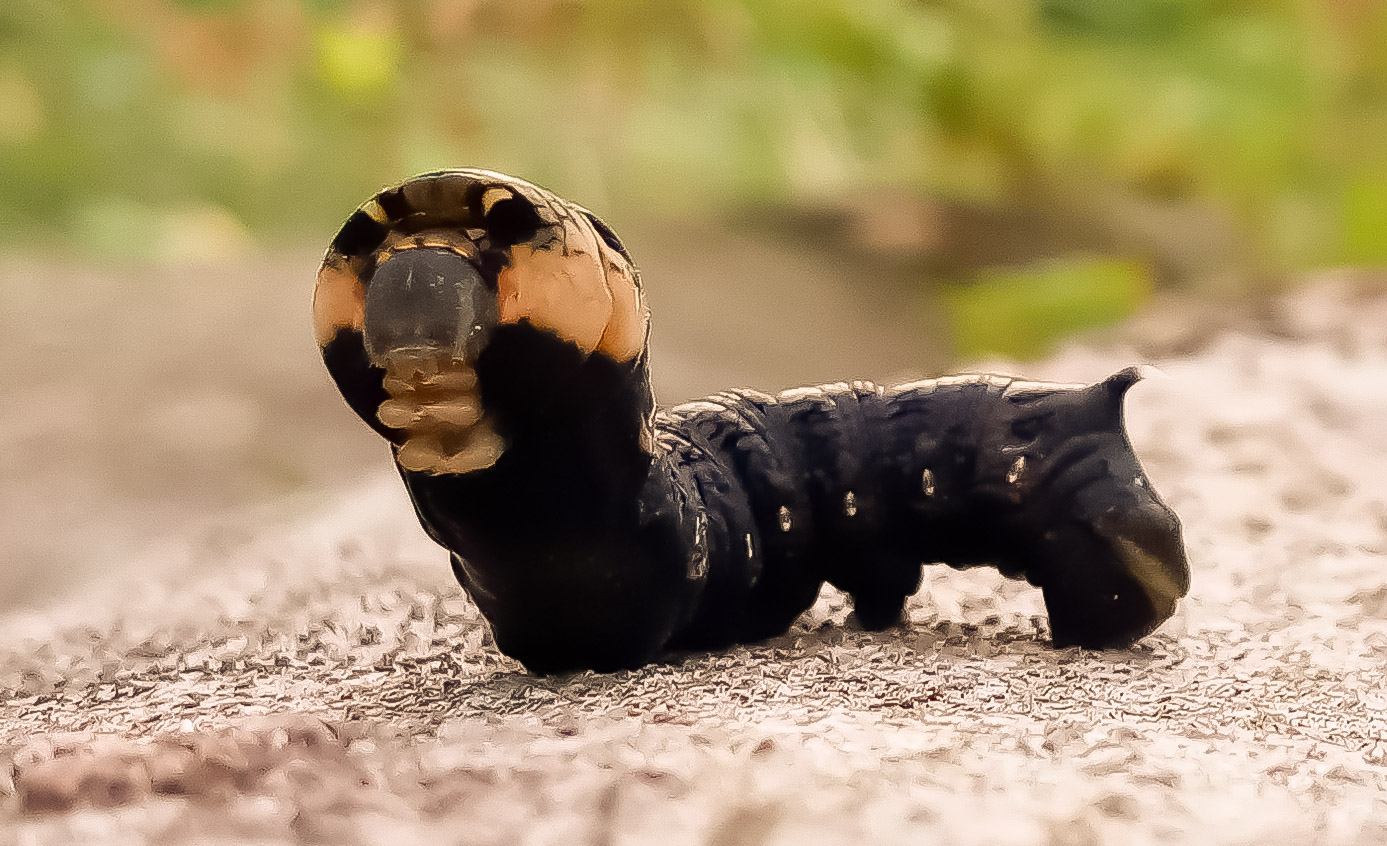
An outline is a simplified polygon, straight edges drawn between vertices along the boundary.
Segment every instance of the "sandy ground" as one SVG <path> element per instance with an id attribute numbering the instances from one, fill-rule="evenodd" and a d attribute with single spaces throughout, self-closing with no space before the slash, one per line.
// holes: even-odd
<path id="1" fill-rule="evenodd" d="M 332 440 L 349 469 L 304 471 L 319 484 L 258 509 L 158 532 L 134 556 L 101 558 L 103 573 L 26 593 L 33 599 L 0 615 L 0 761 L 0 841 L 26 843 L 528 843 L 799 844 L 832 842 L 994 844 L 1200 843 L 1227 844 L 1380 843 L 1387 839 L 1387 570 L 1387 301 L 1348 284 L 1322 284 L 1281 303 L 1241 329 L 1207 333 L 1208 311 L 1160 315 L 1111 341 L 1072 347 L 1023 369 L 1036 378 L 1091 379 L 1153 355 L 1168 378 L 1147 380 L 1131 394 L 1129 428 L 1151 479 L 1184 519 L 1195 584 L 1174 620 L 1130 651 L 1051 650 L 1037 591 L 986 573 L 929 568 L 903 628 L 873 635 L 851 627 L 841 597 L 828 591 L 788 636 L 751 648 L 684 657 L 634 672 L 538 680 L 497 653 L 477 612 L 452 582 L 442 554 L 420 535 L 401 491 L 362 439 L 360 467 Z M 254 423 L 257 439 L 292 420 Z"/>

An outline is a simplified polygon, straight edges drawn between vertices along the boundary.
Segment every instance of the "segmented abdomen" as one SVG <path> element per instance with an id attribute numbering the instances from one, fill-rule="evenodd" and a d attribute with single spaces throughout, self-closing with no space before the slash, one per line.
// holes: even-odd
<path id="1" fill-rule="evenodd" d="M 780 633 L 812 602 L 825 580 L 852 595 L 857 616 L 869 628 L 883 627 L 898 621 L 905 598 L 918 587 L 922 562 L 941 560 L 957 566 L 996 562 L 998 547 L 984 530 L 987 474 L 979 475 L 979 466 L 1015 465 L 1018 457 L 996 454 L 1006 450 L 1003 416 L 989 424 L 986 407 L 1001 401 L 1012 380 L 1003 377 L 971 376 L 919 382 L 888 389 L 863 381 L 789 390 L 774 396 L 747 390 L 729 391 L 669 409 L 656 423 L 668 438 L 688 439 L 702 448 L 690 463 L 717 462 L 730 489 L 701 496 L 711 514 L 710 567 L 715 577 L 739 579 L 748 586 L 745 640 Z M 705 608 L 703 616 L 723 625 L 727 609 Z"/>

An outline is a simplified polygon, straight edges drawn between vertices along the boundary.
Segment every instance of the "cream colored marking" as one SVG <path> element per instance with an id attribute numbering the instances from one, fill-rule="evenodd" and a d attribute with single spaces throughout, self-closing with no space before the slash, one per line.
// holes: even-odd
<path id="1" fill-rule="evenodd" d="M 746 556 L 748 560 L 752 559 L 754 556 L 754 548 L 752 535 L 749 533 L 745 533 Z"/>
<path id="2" fill-rule="evenodd" d="M 926 379 L 912 381 L 895 385 L 887 389 L 888 394 L 895 395 L 915 391 L 923 391 L 928 392 L 933 391 L 937 384 L 937 380 L 933 379 Z"/>
<path id="3" fill-rule="evenodd" d="M 360 207 L 360 211 L 366 214 L 375 221 L 384 225 L 389 225 L 391 222 L 389 217 L 376 199 L 372 198 Z"/>
<path id="4" fill-rule="evenodd" d="M 486 189 L 483 194 L 482 199 L 482 207 L 484 215 L 489 214 L 494 205 L 502 200 L 513 199 L 515 195 L 509 188 L 496 186 Z"/>
<path id="5" fill-rule="evenodd" d="M 1005 389 L 1004 396 L 1009 397 L 1031 393 L 1043 393 L 1065 391 L 1077 391 L 1085 389 L 1088 385 L 1081 383 L 1057 383 L 1015 380 Z"/>
<path id="6" fill-rule="evenodd" d="M 1128 571 L 1142 586 L 1152 604 L 1158 619 L 1164 621 L 1173 611 L 1177 600 L 1184 593 L 1164 563 L 1134 543 L 1124 538 L 1118 537 L 1113 540 L 1117 551 Z"/>
<path id="7" fill-rule="evenodd" d="M 360 331 L 364 327 L 365 290 L 357 274 L 346 259 L 330 257 L 319 271 L 313 299 L 313 319 L 315 338 L 320 346 L 326 346 L 341 329 L 354 329 Z"/>
<path id="8" fill-rule="evenodd" d="M 397 429 L 405 429 L 421 418 L 418 405 L 405 400 L 392 398 L 384 401 L 377 408 L 377 417 L 381 423 L 390 428 Z"/>
<path id="9" fill-rule="evenodd" d="M 731 393 L 732 396 L 738 398 L 769 405 L 775 403 L 775 398 L 772 396 L 763 392 L 752 389 L 742 388 Z"/>
<path id="10" fill-rule="evenodd" d="M 940 387 L 952 387 L 969 386 L 988 382 L 989 377 L 985 375 L 975 374 L 960 374 L 941 377 L 935 380 L 936 385 Z"/>
<path id="11" fill-rule="evenodd" d="M 561 217 L 554 213 L 554 204 L 567 207 L 572 205 L 544 189 L 524 180 L 494 171 L 475 169 L 455 169 L 448 173 L 448 177 L 465 180 L 470 183 L 483 183 L 492 188 L 508 188 L 514 195 L 530 202 L 543 222 L 550 226 L 558 225 Z"/>
<path id="12" fill-rule="evenodd" d="M 649 325 L 649 312 L 634 269 L 626 259 L 597 237 L 600 259 L 603 264 L 607 288 L 612 298 L 612 312 L 596 349 L 617 361 L 629 361 L 635 359 L 645 347 Z"/>
<path id="13" fill-rule="evenodd" d="M 475 372 L 461 360 L 443 357 L 396 354 L 385 358 L 387 374 L 382 383 L 391 396 L 377 408 L 377 417 L 385 426 L 403 432 L 405 436 L 396 453 L 397 460 L 406 470 L 436 474 L 459 474 L 491 466 L 503 452 L 504 444 L 485 420 Z"/>
<path id="14" fill-rule="evenodd" d="M 655 439 L 657 444 L 667 446 L 682 444 L 682 439 L 678 436 L 670 432 L 662 430 L 656 430 Z"/>
<path id="15" fill-rule="evenodd" d="M 596 350 L 612 315 L 613 297 L 607 285 L 595 234 L 588 228 L 570 219 L 563 222 L 558 242 L 539 250 L 524 244 L 511 247 L 511 263 L 498 275 L 499 323 L 516 323 L 526 318 L 536 327 L 548 330 L 586 352 Z"/>
<path id="16" fill-rule="evenodd" d="M 387 392 L 397 396 L 416 389 L 429 389 L 440 392 L 471 392 L 477 384 L 476 372 L 469 367 L 452 370 L 443 370 L 427 376 L 419 374 L 417 379 L 409 379 L 394 375 L 389 375 L 383 380 L 383 385 Z"/>
<path id="17" fill-rule="evenodd" d="M 413 248 L 436 248 L 447 249 L 457 253 L 467 259 L 475 261 L 479 256 L 479 250 L 475 243 L 462 231 L 439 228 L 407 235 L 395 230 L 388 233 L 382 245 L 376 253 L 378 263 L 383 261 L 396 254 Z"/>
<path id="18" fill-rule="evenodd" d="M 474 428 L 472 432 L 473 436 L 463 448 L 446 457 L 439 467 L 441 472 L 459 474 L 492 467 L 505 451 L 505 444 L 501 437 L 488 426 Z"/>
<path id="19" fill-rule="evenodd" d="M 506 449 L 504 443 L 489 426 L 478 426 L 470 430 L 468 439 L 458 445 L 448 444 L 438 436 L 422 435 L 409 438 L 398 450 L 397 459 L 404 469 L 436 475 L 447 474 L 463 474 L 493 466 Z"/>
<path id="20" fill-rule="evenodd" d="M 921 489 L 923 494 L 927 497 L 933 497 L 936 492 L 936 488 L 934 476 L 931 469 L 926 468 L 922 471 L 921 478 Z"/>
<path id="21" fill-rule="evenodd" d="M 416 472 L 437 472 L 437 468 L 442 462 L 443 447 L 440 441 L 434 437 L 420 435 L 407 439 L 396 452 L 396 459 L 403 468 Z"/>
<path id="22" fill-rule="evenodd" d="M 1026 458 L 1024 455 L 1017 458 L 1010 467 L 1006 475 L 1006 480 L 1008 484 L 1016 484 L 1020 478 L 1026 466 Z"/>
<path id="23" fill-rule="evenodd" d="M 806 399 L 824 397 L 825 393 L 822 388 L 816 386 L 814 387 L 804 387 L 788 389 L 780 392 L 777 396 L 777 400 L 787 402 L 791 402 Z"/>
<path id="24" fill-rule="evenodd" d="M 789 532 L 793 526 L 793 521 L 792 514 L 788 506 L 783 505 L 779 507 L 778 516 L 779 526 L 782 532 Z"/>
<path id="25" fill-rule="evenodd" d="M 929 392 L 942 387 L 955 387 L 975 385 L 987 385 L 1001 389 L 1005 389 L 1014 384 L 1012 377 L 993 374 L 962 374 L 957 375 L 912 381 L 885 388 L 887 394 L 898 394 L 913 391 Z"/>
<path id="26" fill-rule="evenodd" d="M 857 515 L 858 511 L 858 507 L 854 491 L 848 491 L 844 497 L 844 514 L 848 517 L 853 517 Z"/>
<path id="27" fill-rule="evenodd" d="M 705 578 L 708 570 L 707 549 L 707 532 L 706 519 L 700 511 L 695 520 L 695 536 L 694 545 L 695 555 L 688 573 L 691 579 L 698 580 Z"/>
<path id="28" fill-rule="evenodd" d="M 681 404 L 670 409 L 671 413 L 678 415 L 694 414 L 699 413 L 720 413 L 727 410 L 726 406 L 718 403 L 703 400 L 699 400 Z"/>
<path id="29" fill-rule="evenodd" d="M 435 420 L 442 424 L 463 428 L 470 427 L 482 419 L 482 411 L 479 400 L 457 398 L 452 400 L 422 404 L 419 408 L 423 419 Z"/>
<path id="30" fill-rule="evenodd" d="M 378 409 L 377 416 L 384 425 L 397 429 L 410 429 L 447 426 L 466 428 L 480 421 L 482 413 L 477 400 L 461 397 L 448 400 L 422 403 L 409 399 L 392 398 L 382 403 Z"/>

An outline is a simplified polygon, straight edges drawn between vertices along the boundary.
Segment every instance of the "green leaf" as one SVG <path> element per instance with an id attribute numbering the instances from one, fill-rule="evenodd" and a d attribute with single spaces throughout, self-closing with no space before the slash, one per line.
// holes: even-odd
<path id="1" fill-rule="evenodd" d="M 1030 359 L 1044 352 L 1055 340 L 1082 329 L 1112 324 L 1126 318 L 1147 300 L 1154 284 L 1150 272 L 1141 262 L 1107 257 L 1082 257 L 1041 263 L 1027 267 L 986 270 L 972 283 L 956 285 L 947 290 L 946 299 L 956 355 L 967 359 L 994 354 Z"/>
<path id="2" fill-rule="evenodd" d="M 1344 256 L 1349 262 L 1360 263 L 1381 264 L 1387 261 L 1387 171 L 1361 176 L 1350 182 L 1345 193 L 1343 215 Z"/>
<path id="3" fill-rule="evenodd" d="M 363 27 L 324 26 L 315 33 L 317 73 L 330 87 L 350 100 L 368 100 L 384 93 L 396 82 L 400 75 L 403 44 L 398 34 L 392 29 L 375 29 Z"/>

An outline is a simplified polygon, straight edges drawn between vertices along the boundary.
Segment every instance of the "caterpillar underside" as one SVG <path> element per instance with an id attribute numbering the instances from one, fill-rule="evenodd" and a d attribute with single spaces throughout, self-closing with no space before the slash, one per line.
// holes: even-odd
<path id="1" fill-rule="evenodd" d="M 428 174 L 381 192 L 351 216 L 328 250 L 314 297 L 315 330 L 329 371 L 352 408 L 390 444 L 424 530 L 451 553 L 454 572 L 489 620 L 499 648 L 539 673 L 636 667 L 672 650 L 717 648 L 780 634 L 811 604 L 825 581 L 849 593 L 862 626 L 881 629 L 897 622 L 928 561 L 962 567 L 990 565 L 1042 588 L 1055 644 L 1121 648 L 1156 628 L 1188 590 L 1189 574 L 1178 519 L 1150 487 L 1122 427 L 1122 397 L 1139 376 L 1130 368 L 1091 386 L 1029 382 L 998 376 L 955 376 L 885 388 L 859 381 L 765 394 L 739 389 L 657 412 L 648 375 L 648 315 L 635 266 L 615 234 L 591 213 L 521 180 L 477 169 Z"/>

